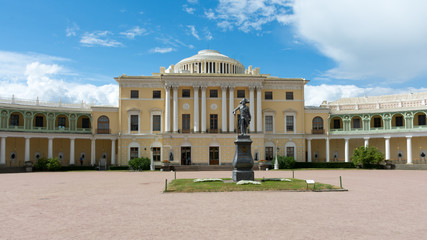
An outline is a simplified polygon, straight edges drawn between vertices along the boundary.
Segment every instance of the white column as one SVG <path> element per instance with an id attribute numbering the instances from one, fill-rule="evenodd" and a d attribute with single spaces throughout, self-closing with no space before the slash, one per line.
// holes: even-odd
<path id="1" fill-rule="evenodd" d="M 308 157 L 307 161 L 309 162 L 312 162 L 312 158 L 311 147 L 311 139 L 307 139 L 307 159 Z"/>
<path id="2" fill-rule="evenodd" d="M 95 150 L 96 152 L 95 145 L 95 139 L 92 139 L 91 142 L 91 165 L 95 165 L 96 163 L 96 154 Z"/>
<path id="3" fill-rule="evenodd" d="M 70 165 L 74 165 L 75 163 L 75 140 L 76 139 L 72 138 L 70 140 Z"/>
<path id="4" fill-rule="evenodd" d="M 206 86 L 202 86 L 201 89 L 202 100 L 201 107 L 201 132 L 206 132 Z"/>
<path id="5" fill-rule="evenodd" d="M 30 161 L 30 138 L 26 137 L 25 140 L 25 162 Z"/>
<path id="6" fill-rule="evenodd" d="M 170 132 L 170 111 L 170 86 L 165 86 L 165 132 Z"/>
<path id="7" fill-rule="evenodd" d="M 6 137 L 1 137 L 1 142 L 0 155 L 1 153 L 0 158 L 0 165 L 6 164 Z"/>
<path id="8" fill-rule="evenodd" d="M 193 116 L 194 122 L 194 131 L 195 133 L 199 132 L 199 86 L 195 86 L 193 87 L 194 91 L 194 118 Z"/>
<path id="9" fill-rule="evenodd" d="M 223 86 L 221 87 L 222 91 L 222 117 L 221 115 L 222 123 L 222 131 L 223 133 L 227 132 L 227 98 L 226 93 L 227 87 Z"/>
<path id="10" fill-rule="evenodd" d="M 175 86 L 173 88 L 173 132 L 178 132 L 178 88 L 179 87 Z"/>
<path id="11" fill-rule="evenodd" d="M 48 158 L 52 158 L 53 156 L 53 138 L 48 138 Z"/>
<path id="12" fill-rule="evenodd" d="M 329 162 L 330 160 L 330 151 L 329 142 L 329 138 L 326 138 L 326 162 Z"/>
<path id="13" fill-rule="evenodd" d="M 407 164 L 413 164 L 412 159 L 412 144 L 411 142 L 412 136 L 408 136 L 406 137 L 407 139 Z"/>
<path id="14" fill-rule="evenodd" d="M 234 111 L 234 86 L 230 86 L 229 89 L 229 107 L 230 111 L 229 118 L 229 132 L 234 132 L 234 116 L 231 112 L 233 109 Z"/>
<path id="15" fill-rule="evenodd" d="M 257 132 L 262 132 L 262 108 L 261 104 L 262 100 L 261 91 L 261 87 L 257 87 L 257 101 L 256 118 L 257 128 Z"/>
<path id="16" fill-rule="evenodd" d="M 255 116 L 254 118 L 255 110 L 254 92 L 255 87 L 253 86 L 249 86 L 250 94 L 249 93 L 250 99 L 250 103 L 249 108 L 250 106 L 251 121 L 249 127 L 250 132 L 255 132 Z"/>
<path id="17" fill-rule="evenodd" d="M 345 138 L 345 162 L 349 162 L 349 139 L 347 138 Z"/>
<path id="18" fill-rule="evenodd" d="M 112 138 L 111 153 L 111 165 L 115 165 L 115 141 L 117 140 L 113 139 Z"/>
<path id="19" fill-rule="evenodd" d="M 390 137 L 385 137 L 385 160 L 390 160 Z"/>
<path id="20" fill-rule="evenodd" d="M 368 138 L 364 138 L 364 146 L 365 148 L 369 146 L 369 138 L 367 137 Z"/>

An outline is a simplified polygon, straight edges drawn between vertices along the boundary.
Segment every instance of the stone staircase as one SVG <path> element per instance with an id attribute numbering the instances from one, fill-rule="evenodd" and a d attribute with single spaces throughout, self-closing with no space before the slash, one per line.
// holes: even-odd
<path id="1" fill-rule="evenodd" d="M 396 164 L 396 169 L 399 170 L 427 170 L 427 164 Z"/>

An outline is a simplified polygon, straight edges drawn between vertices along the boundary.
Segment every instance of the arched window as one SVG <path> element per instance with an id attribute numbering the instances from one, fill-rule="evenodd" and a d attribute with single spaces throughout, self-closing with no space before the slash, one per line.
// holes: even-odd
<path id="1" fill-rule="evenodd" d="M 317 116 L 318 117 L 313 118 L 312 123 L 312 134 L 323 134 L 323 119 L 321 117 Z"/>
<path id="2" fill-rule="evenodd" d="M 109 118 L 105 116 L 102 116 L 98 118 L 98 134 L 108 134 L 109 132 Z"/>

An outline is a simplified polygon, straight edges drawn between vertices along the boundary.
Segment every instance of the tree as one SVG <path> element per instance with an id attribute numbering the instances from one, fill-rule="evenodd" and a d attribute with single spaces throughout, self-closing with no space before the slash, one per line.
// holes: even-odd
<path id="1" fill-rule="evenodd" d="M 354 165 L 357 166 L 361 165 L 362 167 L 366 167 L 366 165 L 373 164 L 378 164 L 384 160 L 384 154 L 381 152 L 375 147 L 368 146 L 366 147 L 362 146 L 360 147 L 355 149 L 353 153 L 352 160 Z"/>
<path id="2" fill-rule="evenodd" d="M 146 158 L 142 157 L 140 158 L 134 158 L 129 161 L 129 165 L 133 170 L 138 171 L 145 170 L 149 170 L 151 162 L 149 158 Z"/>

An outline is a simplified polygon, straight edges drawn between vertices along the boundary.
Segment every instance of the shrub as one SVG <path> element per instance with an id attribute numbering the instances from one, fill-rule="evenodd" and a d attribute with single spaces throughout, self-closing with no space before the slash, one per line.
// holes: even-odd
<path id="1" fill-rule="evenodd" d="M 384 155 L 375 147 L 368 146 L 368 147 L 361 146 L 361 147 L 355 149 L 353 153 L 352 161 L 355 166 L 358 166 L 367 167 L 370 165 L 377 165 L 384 160 Z"/>
<path id="2" fill-rule="evenodd" d="M 279 165 L 279 169 L 290 169 L 294 168 L 295 164 L 295 161 L 293 157 L 285 156 L 277 156 L 277 158 Z M 273 164 L 273 167 L 275 163 L 275 159 L 272 164 Z"/>
<path id="3" fill-rule="evenodd" d="M 39 158 L 34 165 L 34 168 L 39 171 L 45 171 L 47 170 L 47 166 L 48 160 L 47 158 Z"/>
<path id="4" fill-rule="evenodd" d="M 57 158 L 51 158 L 47 160 L 47 165 L 46 163 L 47 170 L 52 171 L 57 171 L 61 169 L 61 164 Z"/>
<path id="5" fill-rule="evenodd" d="M 295 164 L 295 168 L 355 168 L 354 164 L 351 162 L 296 162 Z"/>
<path id="6" fill-rule="evenodd" d="M 95 170 L 95 166 L 81 166 L 72 165 L 68 166 L 61 166 L 60 171 L 72 171 L 91 170 Z"/>
<path id="7" fill-rule="evenodd" d="M 144 170 L 150 170 L 150 166 L 151 162 L 149 158 L 145 158 L 143 157 L 141 158 L 136 158 L 132 159 L 129 161 L 129 165 L 132 169 L 137 171 Z"/>
<path id="8" fill-rule="evenodd" d="M 110 165 L 109 170 L 128 170 L 129 168 L 129 166 L 111 166 Z"/>

